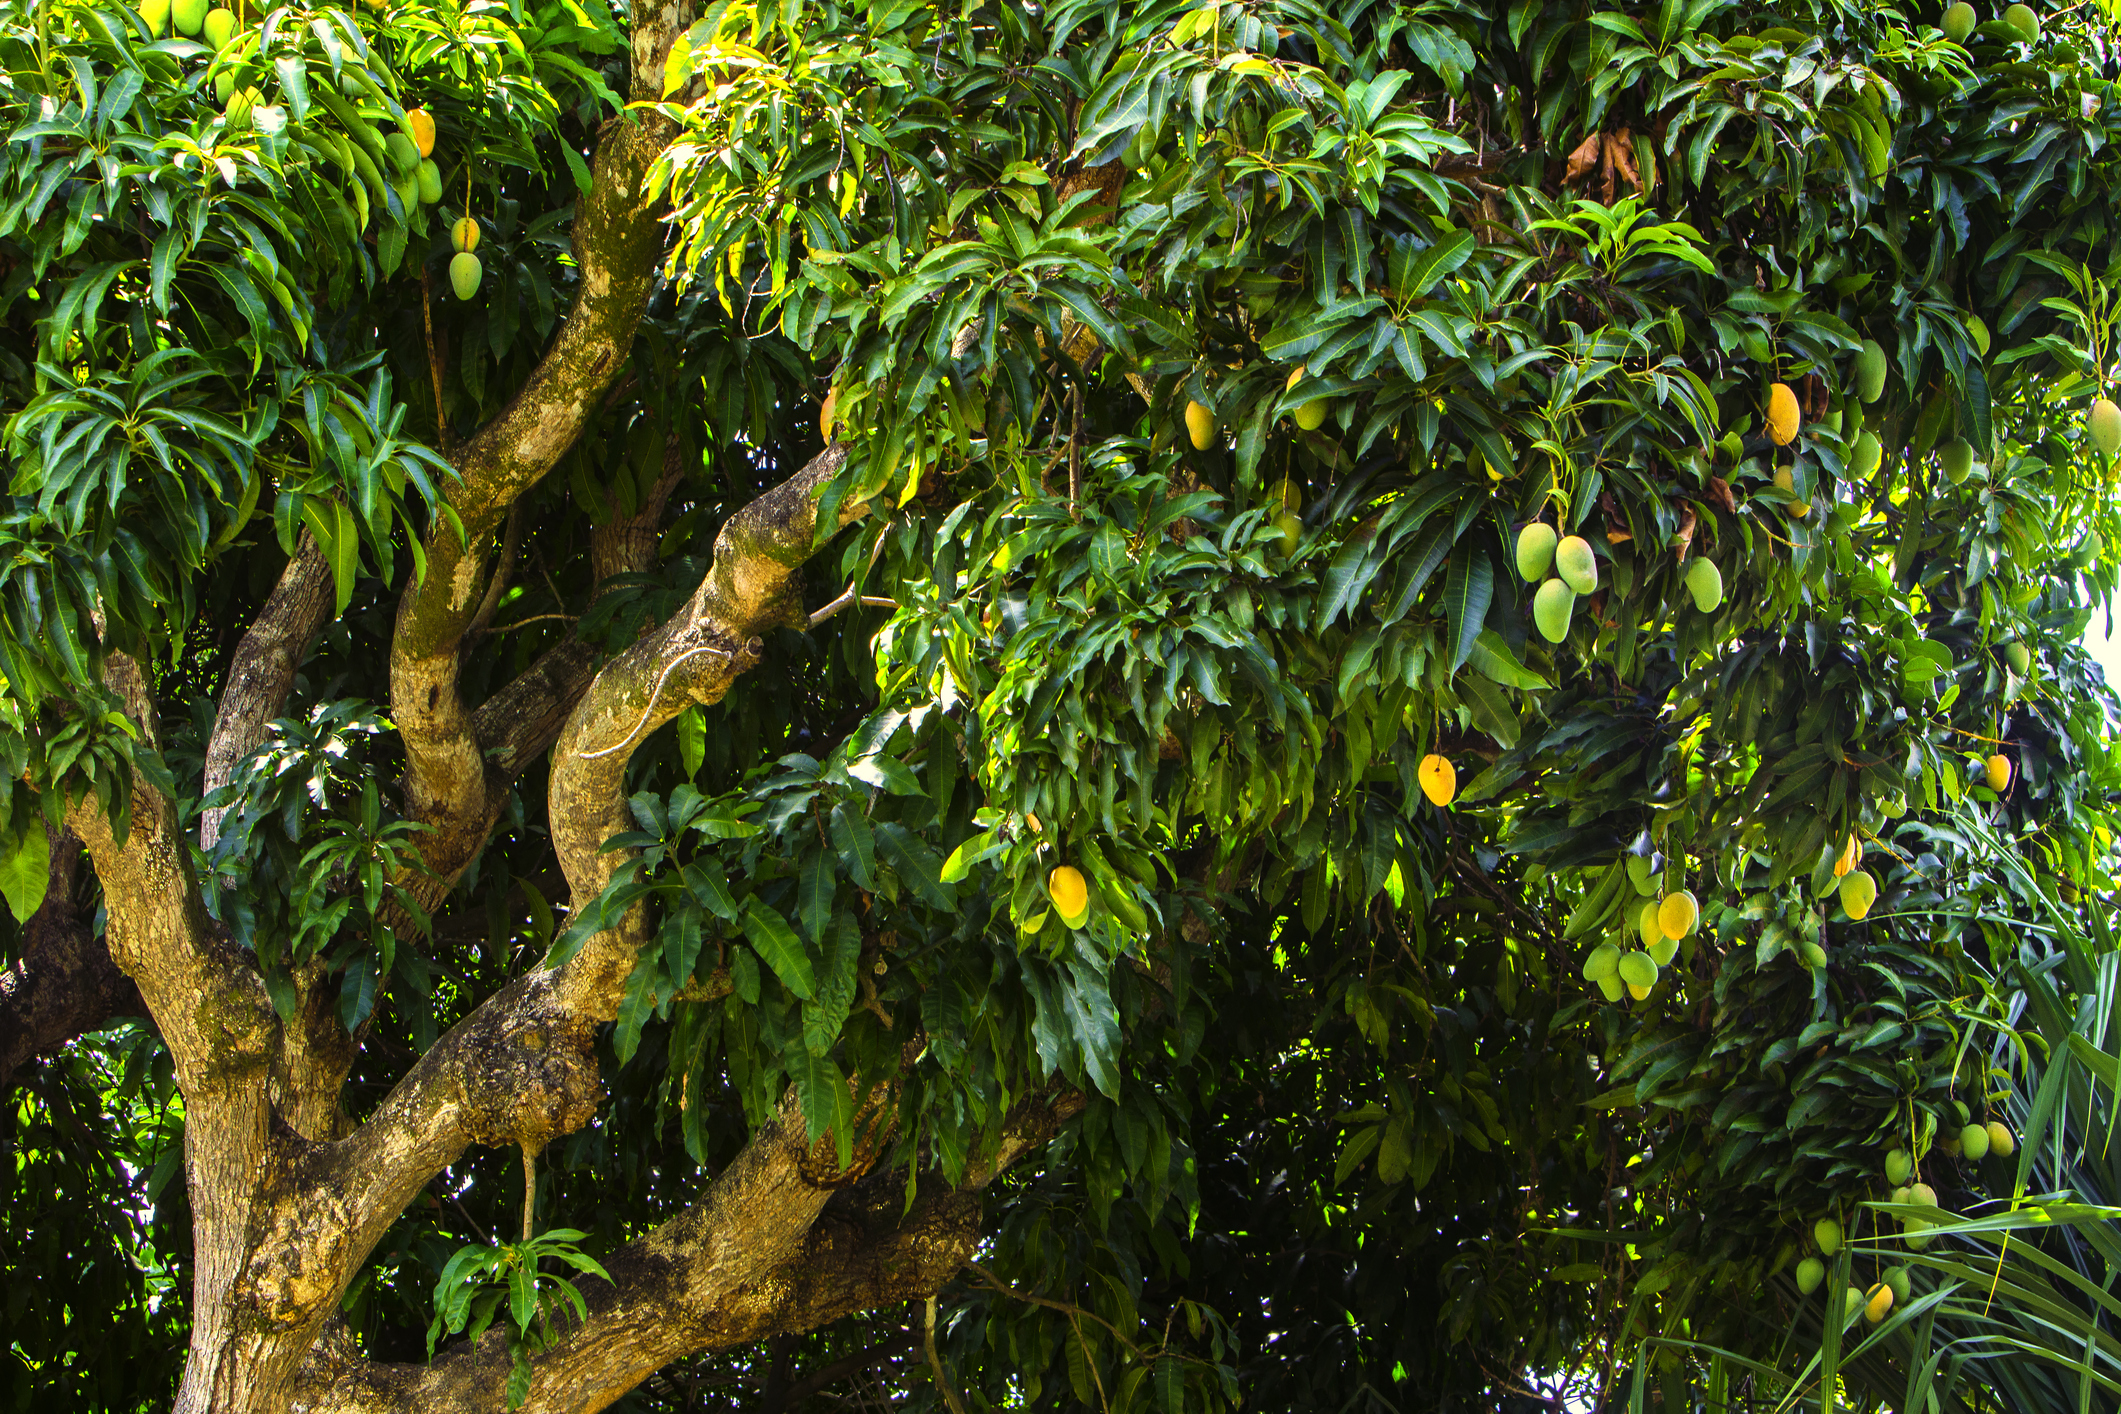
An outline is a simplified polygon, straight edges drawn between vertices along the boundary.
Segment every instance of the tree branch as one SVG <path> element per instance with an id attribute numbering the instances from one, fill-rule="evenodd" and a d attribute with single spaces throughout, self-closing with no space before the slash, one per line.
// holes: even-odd
<path id="1" fill-rule="evenodd" d="M 458 691 L 459 651 L 483 600 L 484 563 L 495 530 L 516 498 L 537 482 L 575 441 L 607 388 L 622 371 L 654 281 L 661 242 L 660 206 L 641 197 L 646 174 L 678 130 L 668 119 L 652 112 L 630 111 L 606 123 L 597 146 L 591 188 L 578 203 L 572 235 L 579 276 L 575 303 L 554 342 L 510 405 L 451 454 L 459 476 L 444 493 L 464 535 L 439 516 L 428 540 L 426 574 L 408 586 L 401 601 L 392 647 L 392 709 L 407 752 L 406 795 L 410 818 L 445 829 L 482 815 L 486 776 L 472 717 Z M 632 17 L 636 96 L 659 96 L 663 58 L 692 17 L 691 4 L 639 6 Z"/>
<path id="2" fill-rule="evenodd" d="M 116 967 L 102 938 L 90 932 L 89 922 L 74 897 L 84 861 L 81 841 L 69 831 L 53 842 L 48 884 L 43 904 L 23 927 L 19 961 L 0 973 L 0 1096 L 9 1088 L 30 1059 L 120 1017 L 146 1013 L 135 985 Z"/>

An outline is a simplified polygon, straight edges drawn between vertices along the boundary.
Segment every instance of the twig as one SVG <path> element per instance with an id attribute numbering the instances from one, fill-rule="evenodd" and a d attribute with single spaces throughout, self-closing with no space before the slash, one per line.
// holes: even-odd
<path id="1" fill-rule="evenodd" d="M 965 1414 L 964 1408 L 949 1382 L 942 1366 L 935 1340 L 935 1327 L 937 1311 L 937 1299 L 932 1295 L 927 1298 L 925 1311 L 924 1343 L 926 1356 L 935 1382 L 952 1414 Z"/>
<path id="2" fill-rule="evenodd" d="M 526 1144 L 521 1146 L 524 1169 L 524 1194 L 522 1212 L 522 1241 L 529 1242 L 534 1234 L 534 1209 L 536 1186 L 535 1157 Z"/>
<path id="3" fill-rule="evenodd" d="M 427 361 L 432 381 L 438 437 L 445 452 L 454 443 L 444 413 L 441 365 L 436 346 L 430 300 L 431 280 L 430 271 L 423 265 L 421 273 L 421 299 Z"/>
<path id="4" fill-rule="evenodd" d="M 562 620 L 578 623 L 580 616 L 563 613 L 548 613 L 532 616 L 522 620 L 492 628 L 489 632 L 498 633 L 507 631 L 543 621 Z"/>
<path id="5" fill-rule="evenodd" d="M 1072 424 L 1068 451 L 1069 467 L 1069 508 L 1071 519 L 1080 519 L 1079 502 L 1081 490 L 1081 447 L 1083 404 L 1082 392 L 1079 381 L 1073 390 L 1072 403 Z"/>
<path id="6" fill-rule="evenodd" d="M 858 594 L 854 583 L 850 582 L 848 588 L 839 596 L 811 614 L 808 621 L 811 626 L 817 625 L 843 609 L 857 603 L 867 607 L 897 608 L 896 601 L 887 597 Z"/>

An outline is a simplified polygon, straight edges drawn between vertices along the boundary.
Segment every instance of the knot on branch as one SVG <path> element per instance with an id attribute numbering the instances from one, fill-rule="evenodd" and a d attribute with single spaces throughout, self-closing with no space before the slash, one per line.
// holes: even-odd
<path id="1" fill-rule="evenodd" d="M 538 1153 L 555 1137 L 578 1130 L 594 1116 L 603 1093 L 587 1030 L 534 1024 L 496 1038 L 480 1038 L 467 1048 L 460 1071 L 460 1086 L 469 1133 L 476 1142 L 492 1147 L 519 1146 Z"/>

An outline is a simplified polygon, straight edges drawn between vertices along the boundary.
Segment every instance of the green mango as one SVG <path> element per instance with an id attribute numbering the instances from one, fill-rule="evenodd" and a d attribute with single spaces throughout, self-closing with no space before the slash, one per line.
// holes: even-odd
<path id="1" fill-rule="evenodd" d="M 196 37 L 201 33 L 208 8 L 208 0 L 174 0 L 171 10 L 171 16 L 178 31 L 185 36 Z"/>
<path id="2" fill-rule="evenodd" d="M 1554 554 L 1556 572 L 1572 592 L 1579 595 L 1593 593 L 1598 588 L 1598 573 L 1596 559 L 1589 542 L 1582 537 L 1573 535 L 1562 539 L 1557 543 Z"/>
<path id="3" fill-rule="evenodd" d="M 1944 32 L 1953 42 L 1963 44 L 1977 25 L 1978 17 L 1973 7 L 1964 0 L 1958 0 L 1944 11 L 1941 26 Z"/>
<path id="4" fill-rule="evenodd" d="M 1881 345 L 1874 339 L 1864 339 L 1855 362 L 1855 381 L 1858 397 L 1865 404 L 1876 402 L 1882 393 L 1887 372 L 1887 357 Z"/>
<path id="5" fill-rule="evenodd" d="M 1527 583 L 1535 583 L 1545 578 L 1551 566 L 1558 537 L 1554 526 L 1542 521 L 1535 521 L 1523 527 L 1518 534 L 1516 544 L 1516 565 L 1521 576 Z"/>
<path id="6" fill-rule="evenodd" d="M 1723 602 L 1724 590 L 1721 572 L 1712 560 L 1702 556 L 1694 559 L 1685 576 L 1685 583 L 1693 598 L 1697 610 L 1704 613 L 1713 612 Z"/>
<path id="7" fill-rule="evenodd" d="M 447 270 L 453 291 L 460 300 L 469 301 L 479 288 L 483 274 L 483 266 L 478 256 L 470 252 L 460 252 L 452 257 Z"/>
<path id="8" fill-rule="evenodd" d="M 1551 579 L 1541 584 L 1534 598 L 1533 611 L 1535 624 L 1542 636 L 1552 643 L 1560 643 L 1567 637 L 1576 596 L 1560 579 Z"/>

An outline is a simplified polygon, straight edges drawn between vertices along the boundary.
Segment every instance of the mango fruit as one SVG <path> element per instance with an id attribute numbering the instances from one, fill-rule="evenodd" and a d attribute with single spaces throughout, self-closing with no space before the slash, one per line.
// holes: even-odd
<path id="1" fill-rule="evenodd" d="M 1542 636 L 1551 643 L 1560 643 L 1567 638 L 1576 595 L 1561 579 L 1550 579 L 1541 584 L 1534 597 L 1533 612 L 1535 624 Z"/>
<path id="2" fill-rule="evenodd" d="M 1667 940 L 1667 935 L 1663 929 L 1660 904 L 1655 899 L 1644 902 L 1637 915 L 1637 931 L 1645 950 L 1653 949 Z"/>
<path id="3" fill-rule="evenodd" d="M 1960 1131 L 1959 1140 L 1962 1156 L 1970 1161 L 1977 1162 L 1989 1153 L 1990 1145 L 1988 1131 L 1983 1124 L 1968 1124 Z"/>
<path id="4" fill-rule="evenodd" d="M 1555 547 L 1555 569 L 1560 578 L 1574 594 L 1582 595 L 1594 592 L 1598 585 L 1598 572 L 1595 556 L 1588 541 L 1580 536 L 1571 535 L 1560 540 Z"/>
<path id="5" fill-rule="evenodd" d="M 451 239 L 453 248 L 459 252 L 470 252 L 476 250 L 481 240 L 481 229 L 476 219 L 467 215 L 453 223 L 451 229 Z"/>
<path id="6" fill-rule="evenodd" d="M 1859 868 L 1853 870 L 1842 878 L 1838 889 L 1840 901 L 1848 917 L 1853 920 L 1862 920 L 1874 905 L 1877 894 L 1876 882 L 1868 872 Z"/>
<path id="7" fill-rule="evenodd" d="M 1715 563 L 1705 557 L 1696 556 L 1683 579 L 1698 611 L 1704 613 L 1712 612 L 1722 604 L 1724 592 L 1721 573 Z"/>
<path id="8" fill-rule="evenodd" d="M 1631 988 L 1639 987 L 1645 989 L 1654 986 L 1658 975 L 1658 966 L 1646 952 L 1630 950 L 1624 953 L 1619 960 L 1616 971 L 1620 979 Z"/>
<path id="9" fill-rule="evenodd" d="M 1552 564 L 1558 536 L 1554 526 L 1542 521 L 1534 521 L 1524 526 L 1518 533 L 1516 544 L 1516 564 L 1521 577 L 1528 583 L 1535 583 L 1545 578 Z"/>
<path id="10" fill-rule="evenodd" d="M 819 422 L 822 439 L 829 445 L 833 439 L 833 429 L 836 419 L 837 387 L 830 388 L 821 406 Z M 1007 546 L 997 553 L 996 568 L 1007 570 Z M 469 245 L 459 247 L 459 254 L 469 254 L 477 244 L 475 240 Z M 452 265 L 452 279 L 454 279 L 454 259 Z"/>
<path id="11" fill-rule="evenodd" d="M 1885 1175 L 1888 1183 L 1897 1187 L 1908 1183 L 1914 1172 L 1914 1158 L 1908 1150 L 1896 1147 L 1888 1153 L 1885 1163 Z"/>
<path id="12" fill-rule="evenodd" d="M 1689 890 L 1681 889 L 1665 897 L 1659 906 L 1658 919 L 1665 936 L 1674 939 L 1683 939 L 1693 932 L 1699 917 L 1699 907 L 1697 899 Z"/>
<path id="13" fill-rule="evenodd" d="M 1896 1305 L 1904 1305 L 1910 1297 L 1912 1288 L 1911 1273 L 1905 1265 L 1896 1265 L 1885 1272 L 1882 1277 L 1883 1282 L 1890 1288 Z"/>
<path id="14" fill-rule="evenodd" d="M 1887 371 L 1887 357 L 1881 345 L 1875 339 L 1864 339 L 1855 362 L 1855 386 L 1860 401 L 1866 404 L 1876 402 L 1882 394 Z"/>
<path id="15" fill-rule="evenodd" d="M 2121 449 L 2121 407 L 2108 398 L 2102 397 L 2094 400 L 2088 416 L 2088 427 L 2093 444 L 2103 456 L 2111 456 Z"/>
<path id="16" fill-rule="evenodd" d="M 1874 1285 L 1867 1294 L 1864 1314 L 1867 1321 L 1874 1324 L 1883 1320 L 1893 1304 L 1895 1295 L 1891 1287 L 1883 1282 Z"/>
<path id="17" fill-rule="evenodd" d="M 174 0 L 171 10 L 171 16 L 177 30 L 185 36 L 194 37 L 200 35 L 208 8 L 208 0 Z"/>
<path id="18" fill-rule="evenodd" d="M 1799 429 L 1800 411 L 1794 392 L 1785 383 L 1775 382 L 1770 386 L 1766 419 L 1766 425 L 1771 440 L 1778 446 L 1787 445 L 1795 438 Z"/>
<path id="19" fill-rule="evenodd" d="M 1196 401 L 1189 400 L 1184 410 L 1184 419 L 1190 441 L 1195 450 L 1204 451 L 1212 445 L 1216 429 L 1216 420 L 1212 411 L 1204 405 Z"/>
<path id="20" fill-rule="evenodd" d="M 401 133 L 393 132 L 384 137 L 385 148 L 391 164 L 396 173 L 401 176 L 414 174 L 421 159 L 412 141 Z"/>
<path id="21" fill-rule="evenodd" d="M 1279 549 L 1284 556 L 1293 555 L 1300 542 L 1303 528 L 1301 520 L 1285 509 L 1275 517 L 1272 524 L 1279 537 Z"/>
<path id="22" fill-rule="evenodd" d="M 1821 1253 L 1828 1257 L 1835 1255 L 1841 1247 L 1843 1234 L 1840 1224 L 1832 1218 L 1822 1218 L 1815 1223 L 1813 1229 L 1813 1238 Z"/>
<path id="23" fill-rule="evenodd" d="M 247 131 L 252 125 L 252 111 L 262 95 L 255 86 L 232 92 L 224 107 L 224 115 L 228 128 L 233 131 Z"/>
<path id="24" fill-rule="evenodd" d="M 1639 1001 L 1647 999 L 1653 989 L 1654 984 L 1641 984 L 1627 983 L 1626 988 L 1629 996 L 1634 1000 Z"/>
<path id="25" fill-rule="evenodd" d="M 1969 315 L 1966 322 L 1966 330 L 1973 341 L 1978 354 L 1983 357 L 1989 353 L 1991 338 L 1987 325 L 1979 316 Z"/>
<path id="26" fill-rule="evenodd" d="M 2041 25 L 2038 15 L 2026 4 L 2016 3 L 2009 6 L 2003 13 L 2002 20 L 2016 30 L 2026 44 L 2038 43 L 2041 33 Z"/>
<path id="27" fill-rule="evenodd" d="M 1815 970 L 1826 965 L 1828 960 L 1825 950 L 1817 941 L 1808 939 L 1799 944 L 1798 955 L 1804 967 L 1808 970 Z"/>
<path id="28" fill-rule="evenodd" d="M 1606 1001 L 1611 1002 L 1618 1002 L 1626 991 L 1625 985 L 1618 979 L 1617 970 L 1614 974 L 1596 979 L 1595 984 Z"/>
<path id="29" fill-rule="evenodd" d="M 1088 911 L 1088 894 L 1086 882 L 1080 871 L 1071 866 L 1061 865 L 1049 872 L 1047 883 L 1049 895 L 1065 923 L 1072 928 L 1080 926 Z"/>
<path id="30" fill-rule="evenodd" d="M 1938 454 L 1941 468 L 1952 484 L 1963 484 L 1971 472 L 1974 459 L 1973 447 L 1964 438 L 1954 438 L 1940 446 Z"/>
<path id="31" fill-rule="evenodd" d="M 236 27 L 236 19 L 233 12 L 224 8 L 212 8 L 205 15 L 201 27 L 203 41 L 216 50 L 223 48 L 234 34 Z"/>
<path id="32" fill-rule="evenodd" d="M 1871 432 L 1867 430 L 1858 435 L 1851 447 L 1848 468 L 1851 479 L 1859 481 L 1867 479 L 1877 471 L 1882 461 L 1882 446 L 1878 438 Z"/>
<path id="33" fill-rule="evenodd" d="M 167 35 L 171 10 L 170 0 L 142 0 L 136 10 L 152 36 L 159 38 Z"/>
<path id="34" fill-rule="evenodd" d="M 1853 833 L 1848 837 L 1847 843 L 1835 862 L 1833 871 L 1836 878 L 1846 877 L 1860 862 L 1862 857 L 1862 845 L 1858 836 Z"/>
<path id="35" fill-rule="evenodd" d="M 1582 975 L 1585 981 L 1596 982 L 1604 978 L 1617 976 L 1621 950 L 1618 946 L 1610 942 L 1605 942 L 1593 949 L 1587 957 L 1582 967 Z"/>
<path id="36" fill-rule="evenodd" d="M 2013 672 L 2022 677 L 2029 673 L 2032 661 L 2029 648 L 2021 641 L 2013 640 L 2005 644 L 2004 650 L 2006 661 Z"/>
<path id="37" fill-rule="evenodd" d="M 1793 472 L 1787 467 L 1776 471 L 1772 484 L 1778 489 L 1794 497 L 1797 493 L 1795 488 Z M 1811 507 L 1808 501 L 1799 500 L 1785 508 L 1789 515 L 1797 519 L 1803 519 L 1809 515 Z"/>
<path id="38" fill-rule="evenodd" d="M 414 144 L 419 156 L 424 159 L 431 157 L 436 145 L 436 128 L 434 118 L 422 108 L 413 108 L 405 111 L 404 117 L 400 124 L 400 129 Z"/>
<path id="39" fill-rule="evenodd" d="M 2009 1127 L 2001 1121 L 1992 1120 L 1985 1126 L 1989 1142 L 1989 1151 L 2000 1157 L 2009 1157 L 2014 1153 L 2016 1146 L 2015 1136 Z"/>
<path id="40" fill-rule="evenodd" d="M 441 179 L 437 165 L 431 160 L 422 159 L 416 168 L 418 200 L 424 205 L 433 205 L 440 201 L 442 193 Z"/>
<path id="41" fill-rule="evenodd" d="M 1817 1257 L 1807 1257 L 1798 1263 L 1795 1273 L 1795 1281 L 1801 1295 L 1808 1296 L 1820 1286 L 1826 1275 L 1826 1264 Z"/>
<path id="42" fill-rule="evenodd" d="M 1418 767 L 1417 775 L 1420 788 L 1431 803 L 1439 807 L 1448 806 L 1455 796 L 1456 786 L 1455 768 L 1449 759 L 1439 754 L 1431 753 L 1424 756 Z"/>
<path id="43" fill-rule="evenodd" d="M 1948 38 L 1957 43 L 1963 44 L 1976 26 L 1978 18 L 1972 6 L 1964 0 L 1957 0 L 1943 14 L 1941 27 Z"/>
<path id="44" fill-rule="evenodd" d="M 448 272 L 453 291 L 460 300 L 469 301 L 479 288 L 483 274 L 483 266 L 477 254 L 466 251 L 455 254 L 449 263 Z"/>
<path id="45" fill-rule="evenodd" d="M 2012 780 L 2013 766 L 2010 757 L 1999 753 L 1988 756 L 1984 764 L 1985 780 L 1991 790 L 2001 794 L 2007 790 Z"/>
<path id="46" fill-rule="evenodd" d="M 1670 965 L 1677 954 L 1678 944 L 1676 940 L 1667 937 L 1662 939 L 1648 949 L 1650 957 L 1660 968 Z"/>
<path id="47" fill-rule="evenodd" d="M 1294 411 L 1293 420 L 1300 429 L 1308 431 L 1316 430 L 1324 424 L 1331 408 L 1331 399 L 1318 398 L 1301 405 Z"/>

